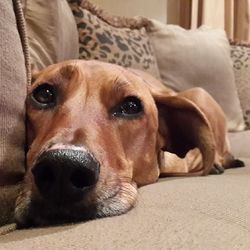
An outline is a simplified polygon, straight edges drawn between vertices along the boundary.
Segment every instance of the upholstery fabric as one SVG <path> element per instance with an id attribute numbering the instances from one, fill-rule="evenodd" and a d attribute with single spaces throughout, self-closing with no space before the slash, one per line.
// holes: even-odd
<path id="1" fill-rule="evenodd" d="M 78 33 L 74 18 L 66 0 L 25 0 L 24 11 L 27 28 L 27 32 L 30 50 L 31 63 L 35 69 L 41 69 L 51 64 L 70 59 L 77 59 L 79 55 L 78 48 Z"/>
<path id="2" fill-rule="evenodd" d="M 27 86 L 26 70 L 25 65 L 25 58 L 23 52 L 24 46 L 23 41 L 23 37 L 20 37 L 18 30 L 19 24 L 16 18 L 16 12 L 21 11 L 18 8 L 20 1 L 0 1 L 0 58 L 0 142 L 0 221 L 0 225 L 10 222 L 10 220 L 13 216 L 14 204 L 17 193 L 17 184 L 22 178 L 24 173 L 25 153 L 25 102 Z"/>
<path id="3" fill-rule="evenodd" d="M 117 250 L 138 249 L 148 250 L 155 249 L 212 249 L 216 250 L 241 249 L 249 249 L 250 241 L 250 184 L 249 180 L 250 174 L 250 161 L 248 160 L 248 167 L 228 170 L 222 175 L 216 176 L 162 179 L 157 183 L 140 188 L 137 207 L 126 214 L 121 216 L 96 220 L 72 225 L 17 231 L 5 236 L 0 236 L 1 250 L 18 249 L 24 249 L 28 250 L 35 249 L 101 249 Z"/>
<path id="4" fill-rule="evenodd" d="M 234 68 L 235 80 L 238 93 L 240 101 L 244 116 L 245 123 L 246 125 L 246 129 L 250 129 L 250 45 L 246 46 L 247 45 L 233 45 L 235 46 L 231 46 L 231 57 L 234 63 Z"/>
<path id="5" fill-rule="evenodd" d="M 235 85 L 233 68 L 230 56 L 230 47 L 224 31 L 222 30 L 210 29 L 204 26 L 195 30 L 186 30 L 178 26 L 172 25 L 166 25 L 153 19 L 151 24 L 148 28 L 148 32 L 155 51 L 161 77 L 164 83 L 175 90 L 180 91 L 197 86 L 204 88 L 209 92 L 222 107 L 228 119 L 228 128 L 232 131 L 239 131 L 244 129 L 244 123 L 243 116 Z"/>
<path id="6" fill-rule="evenodd" d="M 23 53 L 21 40 L 18 32 L 15 14 L 12 1 L 0 1 L 0 8 L 1 13 L 0 18 L 0 65 L 0 117 L 0 186 L 3 185 L 12 184 L 19 180 L 24 171 L 24 154 L 25 132 L 25 107 L 26 89 L 27 87 L 25 61 Z"/>
<path id="7" fill-rule="evenodd" d="M 250 152 L 249 148 L 250 142 L 250 130 L 245 130 L 247 131 L 243 131 L 235 133 L 229 133 L 229 138 L 231 146 L 231 150 L 237 157 L 250 158 Z"/>
<path id="8" fill-rule="evenodd" d="M 159 72 L 154 53 L 144 26 L 145 26 L 144 19 L 140 22 L 140 20 L 117 17 L 117 18 L 110 16 L 91 4 L 85 0 L 80 1 L 76 0 L 68 0 L 76 20 L 79 34 L 79 49 L 80 59 L 94 59 L 106 62 L 117 64 L 125 67 L 129 67 L 146 71 L 159 79 Z"/>

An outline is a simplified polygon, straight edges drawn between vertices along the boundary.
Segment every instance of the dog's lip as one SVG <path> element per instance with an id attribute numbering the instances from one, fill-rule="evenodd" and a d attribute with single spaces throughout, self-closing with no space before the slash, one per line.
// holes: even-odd
<path id="1" fill-rule="evenodd" d="M 43 210 L 37 209 L 30 211 L 28 216 L 25 221 L 21 223 L 17 220 L 16 222 L 19 228 L 37 227 L 50 226 L 66 224 L 79 222 L 91 220 L 96 218 L 96 208 L 95 204 L 91 205 L 88 207 L 76 205 L 67 207 L 63 206 L 50 206 L 47 202 L 46 204 L 42 203 L 37 203 L 37 206 L 41 206 L 44 208 Z M 49 213 L 43 213 L 46 209 L 50 211 Z"/>
<path id="2" fill-rule="evenodd" d="M 112 200 L 120 191 L 120 187 L 117 187 L 116 191 L 110 195 L 100 200 L 87 205 L 82 201 L 70 205 L 64 204 L 51 203 L 44 200 L 39 200 L 33 199 L 32 204 L 32 209 L 29 214 L 27 221 L 21 224 L 17 222 L 19 228 L 39 227 L 43 227 L 60 225 L 64 225 L 92 220 L 97 218 L 104 217 L 98 215 L 97 207 L 101 205 L 108 200 Z M 42 213 L 45 211 L 51 211 L 48 213 Z"/>
<path id="3" fill-rule="evenodd" d="M 28 199 L 30 202 L 28 207 L 21 214 L 23 213 L 24 219 L 19 214 L 16 221 L 19 228 L 51 226 L 61 224 L 65 224 L 86 221 L 98 218 L 117 215 L 123 214 L 132 208 L 130 205 L 124 208 L 124 204 L 126 205 L 126 202 L 124 203 L 124 195 L 122 195 L 122 185 L 125 183 L 121 183 L 112 188 L 113 192 L 106 190 L 107 192 L 100 194 L 99 198 L 96 193 L 93 200 L 90 196 L 90 200 L 83 200 L 73 204 L 57 204 L 46 202 L 46 200 L 40 199 L 36 197 L 30 197 Z M 122 206 L 117 211 L 117 204 Z M 22 209 L 23 206 L 19 204 L 18 206 L 21 207 L 18 210 Z M 129 183 L 134 187 L 133 183 Z M 122 196 L 118 197 L 120 193 Z"/>

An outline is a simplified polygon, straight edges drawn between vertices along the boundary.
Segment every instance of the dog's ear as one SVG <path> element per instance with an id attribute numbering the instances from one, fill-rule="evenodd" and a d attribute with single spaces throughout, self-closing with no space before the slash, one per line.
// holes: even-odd
<path id="1" fill-rule="evenodd" d="M 161 150 L 176 154 L 177 156 L 182 158 L 185 157 L 188 151 L 195 148 L 199 149 L 202 155 L 203 166 L 203 170 L 201 174 L 206 175 L 210 170 L 214 162 L 215 154 L 215 144 L 213 132 L 209 122 L 202 110 L 192 97 L 193 96 L 199 96 L 201 89 L 195 89 L 177 94 L 170 95 L 166 93 L 154 93 L 153 96 L 158 107 L 159 121 L 159 145 Z"/>

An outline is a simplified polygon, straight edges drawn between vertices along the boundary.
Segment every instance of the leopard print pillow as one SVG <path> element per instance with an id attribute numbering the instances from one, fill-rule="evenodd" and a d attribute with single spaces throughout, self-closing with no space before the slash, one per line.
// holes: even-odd
<path id="1" fill-rule="evenodd" d="M 85 0 L 67 0 L 71 8 L 77 24 L 79 35 L 79 49 L 80 59 L 94 59 L 116 64 L 126 67 L 129 67 L 146 71 L 156 77 L 160 78 L 155 56 L 144 26 L 147 25 L 147 20 L 142 18 L 141 19 L 131 18 L 114 17 L 109 15 L 89 2 Z"/>
<path id="2" fill-rule="evenodd" d="M 235 79 L 236 84 L 241 105 L 243 111 L 245 123 L 246 125 L 246 129 L 250 129 L 250 45 L 246 45 L 242 46 L 238 45 L 232 45 L 231 48 L 231 57 L 233 61 L 234 65 Z"/>

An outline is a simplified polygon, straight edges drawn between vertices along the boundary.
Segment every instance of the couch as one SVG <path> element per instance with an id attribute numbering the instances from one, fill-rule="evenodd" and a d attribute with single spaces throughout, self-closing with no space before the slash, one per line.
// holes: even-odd
<path id="1" fill-rule="evenodd" d="M 229 133 L 233 153 L 239 158 L 245 161 L 246 167 L 226 170 L 223 175 L 212 175 L 204 177 L 176 178 L 161 178 L 157 183 L 140 188 L 138 203 L 134 209 L 124 215 L 67 225 L 11 231 L 12 226 L 8 225 L 0 228 L 0 249 L 117 249 L 249 249 L 250 243 L 250 153 L 248 146 L 250 142 L 250 130 Z M 5 135 L 4 145 L 17 137 L 5 137 L 12 131 L 17 131 L 15 125 L 24 126 L 24 102 L 26 90 L 25 82 L 29 84 L 30 73 L 29 68 L 29 59 L 27 53 L 27 38 L 23 26 L 19 24 L 24 20 L 20 16 L 20 5 L 16 5 L 17 1 L 0 2 L 0 10 L 5 16 L 0 21 L 1 28 L 5 24 L 12 28 L 5 31 L 15 35 L 7 37 L 4 45 L 0 43 L 1 59 L 1 73 L 0 83 L 3 90 L 9 87 L 10 98 L 4 102 L 9 102 L 14 94 L 21 99 L 15 109 L 8 109 L 7 115 L 15 111 L 16 120 L 21 123 L 11 121 L 9 129 L 4 132 L 1 126 L 2 139 Z M 24 149 L 25 139 L 24 127 L 19 130 L 22 139 L 10 144 L 18 148 L 17 161 L 24 163 L 24 152 L 19 152 L 22 146 Z M 13 206 L 16 192 L 19 187 L 12 182 L 8 185 L 0 186 L 0 193 L 4 190 L 9 190 L 13 197 L 9 203 Z M 61 60 L 76 56 L 65 53 L 64 56 L 51 58 L 46 56 L 48 64 L 52 60 Z M 6 205 L 8 197 L 0 195 L 1 207 Z M 235 65 L 235 71 L 236 81 L 242 77 L 237 70 L 237 59 Z M 30 49 L 30 54 L 38 52 L 32 50 L 34 46 Z M 8 57 L 12 60 L 2 60 Z M 240 46 L 235 43 L 231 46 Z M 19 87 L 20 91 L 14 93 Z M 3 85 L 8 79 L 8 84 Z M 14 52 L 11 48 L 17 48 Z M 25 171 L 21 168 L 19 172 Z M 8 151 L 13 157 L 13 153 Z"/>

